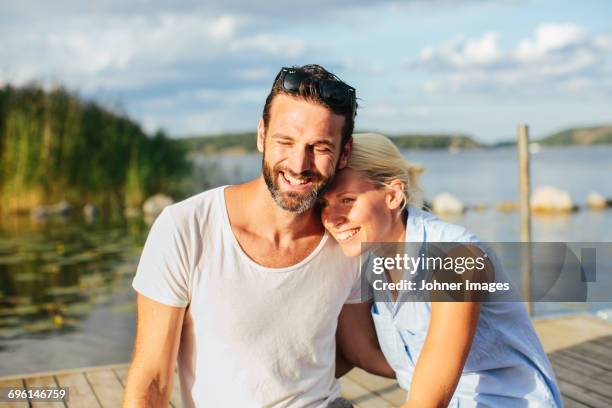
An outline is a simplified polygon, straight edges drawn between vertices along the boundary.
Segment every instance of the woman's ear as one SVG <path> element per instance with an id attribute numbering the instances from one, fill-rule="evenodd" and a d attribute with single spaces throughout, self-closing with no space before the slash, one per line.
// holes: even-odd
<path id="1" fill-rule="evenodd" d="M 263 120 L 263 118 L 260 118 L 258 125 L 257 132 L 257 148 L 260 153 L 263 153 L 264 149 L 265 131 L 265 126 Z"/>
<path id="2" fill-rule="evenodd" d="M 390 182 L 387 186 L 386 203 L 389 209 L 393 210 L 401 207 L 405 198 L 404 189 L 404 183 L 400 180 L 397 179 Z"/>

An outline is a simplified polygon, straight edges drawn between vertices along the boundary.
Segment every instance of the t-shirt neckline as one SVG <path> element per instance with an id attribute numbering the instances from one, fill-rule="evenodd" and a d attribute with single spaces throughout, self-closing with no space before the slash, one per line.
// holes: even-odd
<path id="1" fill-rule="evenodd" d="M 240 245 L 232 230 L 229 218 L 224 192 L 229 185 L 225 185 L 219 188 L 219 199 L 221 203 L 221 207 L 223 214 L 223 229 L 241 258 L 252 267 L 265 272 L 274 273 L 285 273 L 300 268 L 308 263 L 321 252 L 322 249 L 329 238 L 330 237 L 326 229 L 323 236 L 317 245 L 306 257 L 296 264 L 280 268 L 276 268 L 266 267 L 257 263 L 250 257 L 246 253 Z"/>

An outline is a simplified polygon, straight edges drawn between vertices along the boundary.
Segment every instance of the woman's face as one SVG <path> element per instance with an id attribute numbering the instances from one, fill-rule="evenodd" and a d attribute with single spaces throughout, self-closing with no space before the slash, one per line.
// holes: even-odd
<path id="1" fill-rule="evenodd" d="M 388 189 L 378 188 L 364 176 L 348 167 L 339 171 L 332 186 L 322 199 L 322 217 L 323 225 L 340 245 L 346 256 L 357 256 L 362 252 L 361 244 L 365 242 L 382 242 L 388 240 L 390 234 L 394 228 L 394 222 L 397 218 L 397 206 Z"/>

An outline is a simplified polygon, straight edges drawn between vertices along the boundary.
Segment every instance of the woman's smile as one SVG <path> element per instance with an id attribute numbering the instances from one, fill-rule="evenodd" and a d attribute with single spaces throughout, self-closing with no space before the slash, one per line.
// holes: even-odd
<path id="1" fill-rule="evenodd" d="M 335 232 L 335 237 L 341 242 L 347 242 L 353 238 L 360 230 L 362 228 L 358 227 L 357 228 L 347 229 L 349 230 L 344 230 L 339 232 Z"/>

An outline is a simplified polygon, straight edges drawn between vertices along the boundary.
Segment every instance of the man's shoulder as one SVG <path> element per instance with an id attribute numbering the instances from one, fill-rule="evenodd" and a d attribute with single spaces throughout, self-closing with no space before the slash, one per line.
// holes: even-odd
<path id="1" fill-rule="evenodd" d="M 194 221 L 205 220 L 209 218 L 218 216 L 215 212 L 218 208 L 223 196 L 223 191 L 226 186 L 222 186 L 204 191 L 177 202 L 168 206 L 164 209 L 171 217 L 176 224 L 180 226 Z"/>

